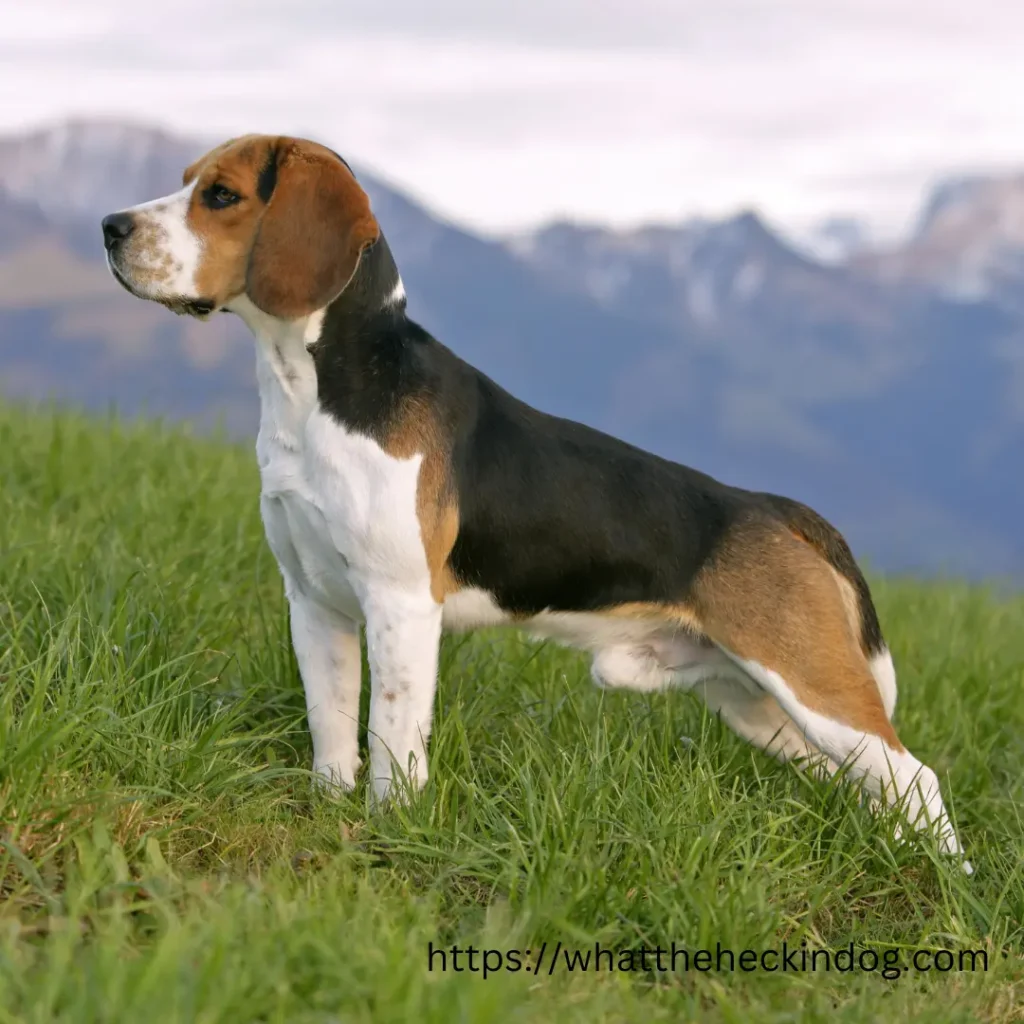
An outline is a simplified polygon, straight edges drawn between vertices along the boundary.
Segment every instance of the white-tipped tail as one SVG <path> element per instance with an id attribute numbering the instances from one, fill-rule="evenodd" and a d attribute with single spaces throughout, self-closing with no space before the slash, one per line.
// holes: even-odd
<path id="1" fill-rule="evenodd" d="M 897 684 L 895 671 L 891 655 L 887 648 L 883 648 L 881 652 L 873 656 L 869 661 L 869 667 L 878 687 L 886 715 L 891 720 L 895 708 L 897 697 Z"/>

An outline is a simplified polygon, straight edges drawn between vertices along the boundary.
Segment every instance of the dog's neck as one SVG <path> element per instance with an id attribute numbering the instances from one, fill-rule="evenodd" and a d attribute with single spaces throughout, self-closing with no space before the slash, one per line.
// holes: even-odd
<path id="1" fill-rule="evenodd" d="M 383 314 L 389 317 L 404 315 L 406 304 L 405 290 L 397 266 L 385 237 L 381 234 L 376 241 L 363 252 L 355 274 L 343 292 L 327 307 L 332 321 L 339 323 L 343 321 L 354 330 L 364 329 L 367 321 L 377 319 Z"/>
<path id="2" fill-rule="evenodd" d="M 406 341 L 406 298 L 401 278 L 384 236 L 363 253 L 355 275 L 342 294 L 324 308 L 292 321 L 268 316 L 243 295 L 224 307 L 240 316 L 256 337 L 257 379 L 261 403 L 260 434 L 273 437 L 288 447 L 299 446 L 302 425 L 318 401 L 339 419 L 353 419 L 355 427 L 371 431 L 391 406 L 397 372 L 396 362 Z"/>

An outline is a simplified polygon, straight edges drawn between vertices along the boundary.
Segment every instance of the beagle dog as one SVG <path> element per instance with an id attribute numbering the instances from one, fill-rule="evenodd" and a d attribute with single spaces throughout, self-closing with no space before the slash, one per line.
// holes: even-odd
<path id="1" fill-rule="evenodd" d="M 353 787 L 360 765 L 357 731 L 361 682 L 360 627 L 364 624 L 370 673 L 369 772 L 376 799 L 425 782 L 441 630 L 508 625 L 588 651 L 597 684 L 648 691 L 672 685 L 695 692 L 743 738 L 781 759 L 804 759 L 825 775 L 844 765 L 873 800 L 899 804 L 911 826 L 932 831 L 944 853 L 963 855 L 935 775 L 902 745 L 891 722 L 897 691 L 894 671 L 866 582 L 841 534 L 808 507 L 783 497 L 737 489 L 582 425 L 532 409 L 452 353 L 407 315 L 404 286 L 366 195 L 343 158 L 316 143 L 295 138 L 252 135 L 229 140 L 186 168 L 180 192 L 105 217 L 102 226 L 108 264 L 115 278 L 134 295 L 199 318 L 223 310 L 238 314 L 254 333 L 261 414 L 256 449 L 261 475 L 261 513 L 289 601 L 292 639 L 304 687 L 317 777 L 329 786 Z"/>

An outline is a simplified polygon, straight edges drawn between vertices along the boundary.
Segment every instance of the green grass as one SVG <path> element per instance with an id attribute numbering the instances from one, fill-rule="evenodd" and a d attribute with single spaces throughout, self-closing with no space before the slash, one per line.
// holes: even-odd
<path id="1" fill-rule="evenodd" d="M 897 727 L 908 746 L 939 773 L 978 873 L 968 881 L 926 842 L 891 843 L 892 818 L 874 821 L 848 787 L 819 785 L 749 749 L 685 694 L 638 695 L 594 689 L 582 656 L 508 634 L 446 640 L 428 789 L 407 808 L 372 812 L 363 789 L 335 804 L 311 794 L 309 744 L 279 578 L 262 536 L 252 452 L 170 431 L 0 408 L 0 1021 L 208 1022 L 405 1021 L 1006 1021 L 1022 1019 L 1024 898 L 1024 602 L 953 584 L 878 583 L 876 596 L 900 676 Z M 527 949 L 662 946 L 765 948 L 792 945 L 896 950 L 905 963 L 914 949 L 985 949 L 989 971 L 910 973 L 885 981 L 877 973 L 605 972 L 429 972 L 427 945 Z"/>

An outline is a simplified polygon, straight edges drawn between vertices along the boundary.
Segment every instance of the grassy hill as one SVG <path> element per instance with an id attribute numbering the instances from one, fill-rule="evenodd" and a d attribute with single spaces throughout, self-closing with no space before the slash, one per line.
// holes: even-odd
<path id="1" fill-rule="evenodd" d="M 878 584 L 880 612 L 900 673 L 899 729 L 906 743 L 942 777 L 978 873 L 968 881 L 924 844 L 897 846 L 848 789 L 816 785 L 748 748 L 683 693 L 644 698 L 592 688 L 583 657 L 507 634 L 446 641 L 429 788 L 409 809 L 370 812 L 363 790 L 337 803 L 311 796 L 301 687 L 290 648 L 281 585 L 258 522 L 256 465 L 250 451 L 168 430 L 0 408 L 0 1021 L 208 1022 L 393 1021 L 929 1021 L 1020 1021 L 1024 996 L 1024 742 L 1024 603 L 956 585 Z M 875 972 L 742 971 L 572 971 L 554 949 L 669 947 L 742 949 L 866 947 L 908 966 L 915 950 L 985 950 L 989 969 L 907 972 L 887 981 Z M 452 962 L 451 944 L 520 952 L 521 970 L 482 972 L 482 954 Z M 428 969 L 429 945 L 448 948 L 448 970 Z"/>

